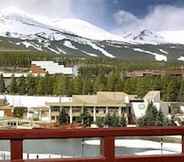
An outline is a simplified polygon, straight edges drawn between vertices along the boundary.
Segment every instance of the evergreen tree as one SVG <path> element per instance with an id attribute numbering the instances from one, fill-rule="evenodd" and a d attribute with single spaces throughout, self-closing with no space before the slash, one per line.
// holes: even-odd
<path id="1" fill-rule="evenodd" d="M 111 117 L 111 121 L 112 121 L 109 126 L 112 127 L 120 127 L 120 120 L 119 116 L 117 116 L 115 112 L 114 112 L 112 116 Z"/>
<path id="2" fill-rule="evenodd" d="M 45 75 L 42 85 L 43 83 L 42 87 L 43 86 L 44 95 L 52 95 L 53 93 L 53 82 L 52 77 L 50 77 L 47 73 L 46 76 Z"/>
<path id="3" fill-rule="evenodd" d="M 54 80 L 55 80 L 55 82 L 53 86 L 53 94 L 58 95 L 56 96 L 63 95 L 64 95 L 63 92 L 64 85 L 62 77 L 58 76 L 56 76 Z"/>
<path id="4" fill-rule="evenodd" d="M 112 74 L 109 74 L 107 80 L 107 89 L 111 91 L 117 91 L 122 89 L 122 84 L 120 75 L 118 71 L 113 71 Z"/>
<path id="5" fill-rule="evenodd" d="M 120 126 L 122 127 L 126 127 L 127 125 L 127 120 L 125 116 L 126 115 L 122 115 L 121 119 L 120 120 Z"/>
<path id="6" fill-rule="evenodd" d="M 1 94 L 5 92 L 6 89 L 5 84 L 2 73 L 0 76 L 0 92 Z"/>
<path id="7" fill-rule="evenodd" d="M 176 80 L 167 80 L 167 83 L 164 90 L 163 97 L 164 101 L 169 101 L 167 102 L 172 101 L 176 101 L 177 95 L 177 85 L 175 81 Z"/>
<path id="8" fill-rule="evenodd" d="M 98 117 L 96 120 L 96 124 L 99 128 L 103 128 L 105 125 L 105 118 L 103 117 Z"/>
<path id="9" fill-rule="evenodd" d="M 141 97 L 141 98 L 145 96 L 145 94 L 149 91 L 150 81 L 146 76 L 145 78 L 138 79 L 140 80 L 138 82 L 137 80 L 136 94 L 139 96 L 137 97 Z"/>
<path id="10" fill-rule="evenodd" d="M 109 112 L 105 117 L 105 123 L 104 123 L 106 127 L 110 127 L 112 124 L 112 118 Z"/>
<path id="11" fill-rule="evenodd" d="M 81 114 L 80 116 L 82 123 L 85 127 L 89 127 L 92 123 L 93 119 L 92 121 L 92 117 L 88 111 L 84 108 L 84 110 Z"/>
<path id="12" fill-rule="evenodd" d="M 27 108 L 23 107 L 15 107 L 13 112 L 14 116 L 15 117 L 19 118 L 23 118 L 24 114 L 27 113 Z"/>
<path id="13" fill-rule="evenodd" d="M 136 94 L 136 87 L 137 83 L 136 79 L 132 78 L 129 78 L 131 79 L 126 79 L 128 80 L 124 81 L 124 87 L 123 91 L 124 91 L 129 94 Z"/>
<path id="14" fill-rule="evenodd" d="M 176 99 L 180 102 L 184 102 L 184 81 L 183 78 L 180 82 L 180 85 L 178 95 L 178 99 Z"/>
<path id="15" fill-rule="evenodd" d="M 100 73 L 96 78 L 94 82 L 93 89 L 95 93 L 99 91 L 103 91 L 105 88 L 104 80 L 102 75 Z"/>
<path id="16" fill-rule="evenodd" d="M 17 85 L 18 83 L 17 90 L 18 88 L 17 92 L 18 90 L 18 94 L 23 95 L 25 95 L 27 92 L 26 80 L 24 76 L 19 79 Z"/>
<path id="17" fill-rule="evenodd" d="M 169 120 L 166 118 L 161 110 L 159 110 L 156 121 L 157 122 L 156 125 L 159 126 L 168 126 L 169 124 Z"/>
<path id="18" fill-rule="evenodd" d="M 78 78 L 74 78 L 73 83 L 73 94 L 78 95 L 82 94 L 82 82 L 80 77 L 76 77 Z"/>
<path id="19" fill-rule="evenodd" d="M 70 96 L 74 95 L 73 94 L 73 84 L 70 78 L 69 77 L 65 77 L 65 95 Z"/>
<path id="20" fill-rule="evenodd" d="M 26 80 L 27 90 L 27 95 L 31 96 L 37 94 L 36 91 L 36 80 L 35 82 L 36 78 L 35 78 L 30 75 L 29 75 Z"/>
<path id="21" fill-rule="evenodd" d="M 36 88 L 36 94 L 42 96 L 40 95 L 45 95 L 46 94 L 45 91 L 45 85 L 44 84 L 45 82 L 43 77 L 38 77 L 40 78 L 37 78 L 35 86 Z"/>
<path id="22" fill-rule="evenodd" d="M 88 79 L 84 79 L 83 81 L 82 79 L 82 86 L 83 84 L 82 89 L 82 95 L 91 94 L 93 94 L 93 82 L 92 81 Z"/>
<path id="23" fill-rule="evenodd" d="M 146 112 L 144 116 L 138 120 L 138 124 L 140 127 L 149 126 L 167 126 L 169 123 L 169 121 L 164 115 L 161 111 L 162 110 L 158 111 L 157 108 L 152 104 L 154 103 L 150 103 L 147 108 Z"/>
<path id="24" fill-rule="evenodd" d="M 18 86 L 17 85 L 17 81 L 15 77 L 13 76 L 11 80 L 10 87 L 10 93 L 12 94 L 16 94 L 17 92 Z"/>
<path id="25" fill-rule="evenodd" d="M 67 114 L 64 108 L 63 108 L 60 113 L 59 115 L 59 119 L 57 120 L 59 120 L 59 124 L 62 125 L 68 124 L 69 122 L 69 117 L 68 112 Z"/>

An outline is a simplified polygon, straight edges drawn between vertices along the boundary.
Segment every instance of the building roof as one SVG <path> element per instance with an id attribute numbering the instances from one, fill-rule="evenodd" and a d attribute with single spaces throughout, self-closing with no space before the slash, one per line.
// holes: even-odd
<path id="1" fill-rule="evenodd" d="M 0 95 L 0 99 L 2 99 L 6 101 L 10 106 L 16 107 L 20 107 L 35 108 L 47 107 L 46 102 L 71 102 L 71 97 L 61 97 L 45 96 L 28 96 L 12 95 Z"/>
<path id="2" fill-rule="evenodd" d="M 46 70 L 46 72 L 48 72 L 50 74 L 65 74 L 72 75 L 73 73 L 73 68 L 71 67 L 64 67 L 64 65 L 59 65 L 59 64 L 52 61 L 32 61 L 32 65 L 33 64 L 37 66 L 40 66 L 41 68 Z"/>
<path id="3" fill-rule="evenodd" d="M 148 102 L 160 102 L 160 91 L 150 91 L 145 95 L 144 100 Z"/>
<path id="4" fill-rule="evenodd" d="M 0 71 L 0 75 L 3 75 L 4 78 L 10 78 L 15 77 L 16 78 L 27 77 L 29 74 L 29 72 L 25 73 L 27 72 L 23 73 L 12 73 L 4 72 Z"/>
<path id="5" fill-rule="evenodd" d="M 105 107 L 107 106 L 112 107 L 116 107 L 125 106 L 128 102 L 129 104 L 129 95 L 123 92 L 97 92 L 97 94 L 95 95 L 73 95 L 72 98 L 72 102 L 53 103 L 47 103 L 48 105 L 57 106 L 81 106 L 94 107 L 92 106 L 101 107 Z"/>

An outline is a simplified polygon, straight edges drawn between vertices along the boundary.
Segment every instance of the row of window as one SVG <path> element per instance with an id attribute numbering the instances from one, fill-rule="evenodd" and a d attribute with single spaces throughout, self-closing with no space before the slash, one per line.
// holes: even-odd
<path id="1" fill-rule="evenodd" d="M 57 107 L 52 107 L 51 110 L 51 112 L 60 112 L 61 110 L 61 108 Z M 96 113 L 97 113 L 101 112 L 106 113 L 106 108 L 98 108 L 96 109 Z M 110 112 L 114 112 L 114 110 L 115 109 L 115 111 L 118 111 L 119 108 L 112 108 L 108 108 L 109 113 Z M 72 111 L 75 112 L 81 112 L 81 108 L 73 108 Z M 93 108 L 88 108 L 88 111 L 92 113 L 93 113 Z M 124 112 L 125 112 L 126 108 L 124 108 L 120 109 Z M 70 111 L 68 109 L 67 107 L 67 111 Z"/>

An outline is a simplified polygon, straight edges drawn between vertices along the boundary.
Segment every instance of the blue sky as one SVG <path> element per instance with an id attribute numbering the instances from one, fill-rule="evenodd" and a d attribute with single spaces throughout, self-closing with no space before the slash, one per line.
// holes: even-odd
<path id="1" fill-rule="evenodd" d="M 25 11 L 29 13 L 47 17 L 52 18 L 77 18 L 85 20 L 91 23 L 101 27 L 109 31 L 114 32 L 121 32 L 129 30 L 143 28 L 147 28 L 153 30 L 184 30 L 184 24 L 183 20 L 184 10 L 184 0 L 0 0 L 0 10 L 10 6 L 16 7 Z"/>
<path id="2" fill-rule="evenodd" d="M 180 7 L 184 6 L 184 0 L 73 0 L 76 2 L 72 4 L 72 8 L 77 16 L 91 22 L 101 26 L 107 29 L 111 29 L 115 28 L 119 24 L 116 24 L 114 17 L 115 14 L 122 10 L 130 13 L 139 18 L 142 18 L 149 14 L 150 10 L 153 10 L 155 7 L 160 6 L 167 6 Z"/>

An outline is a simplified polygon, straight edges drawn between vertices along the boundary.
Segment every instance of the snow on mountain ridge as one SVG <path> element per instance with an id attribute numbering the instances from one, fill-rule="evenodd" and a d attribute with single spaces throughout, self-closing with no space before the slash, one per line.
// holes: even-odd
<path id="1" fill-rule="evenodd" d="M 0 11 L 0 18 L 3 19 L 5 20 L 3 21 L 14 21 L 21 22 L 26 24 L 33 25 L 41 26 L 45 28 L 48 28 L 48 22 L 46 18 L 37 16 L 34 16 L 27 13 L 14 7 L 11 7 L 4 9 Z"/>
<path id="2" fill-rule="evenodd" d="M 83 20 L 71 18 L 69 19 L 59 19 L 51 20 L 45 17 L 41 17 L 36 15 L 31 15 L 21 10 L 14 7 L 10 7 L 0 11 L 0 35 L 6 36 L 5 33 L 10 32 L 12 36 L 25 35 L 33 35 L 39 33 L 44 33 L 48 35 L 47 38 L 51 37 L 56 31 L 71 34 L 85 38 L 95 40 L 104 41 L 102 40 L 118 41 L 126 43 L 137 44 L 155 44 L 153 45 L 170 43 L 173 44 L 184 44 L 184 31 L 161 31 L 157 32 L 146 29 L 139 31 L 132 31 L 121 36 L 114 34 L 92 24 Z M 56 35 L 58 41 L 62 33 Z M 60 38 L 63 39 L 63 36 Z"/>
<path id="3" fill-rule="evenodd" d="M 123 38 L 122 38 L 104 30 L 104 29 L 98 27 L 85 21 L 78 19 L 58 19 L 51 21 L 48 18 L 35 15 L 31 15 L 23 11 L 13 7 L 9 7 L 0 11 L 0 30 L 2 34 L 2 30 L 3 31 L 25 34 L 33 34 L 43 32 L 49 33 L 49 30 L 57 30 L 59 31 L 77 35 L 85 38 L 97 40 L 114 40 L 123 41 Z M 34 29 L 28 31 L 28 30 L 25 25 L 29 25 L 29 28 L 36 28 Z"/>
<path id="4" fill-rule="evenodd" d="M 157 45 L 158 44 L 167 43 L 167 42 L 159 33 L 146 29 L 144 29 L 144 30 L 132 32 L 127 33 L 123 35 L 124 38 L 130 40 L 128 41 L 132 41 L 138 44 L 153 44 Z"/>
<path id="5" fill-rule="evenodd" d="M 52 23 L 52 25 L 56 27 L 64 30 L 69 31 L 83 37 L 96 40 L 113 40 L 126 41 L 123 38 L 113 34 L 109 32 L 90 23 L 83 20 L 77 19 L 57 19 L 59 20 L 54 20 Z"/>
<path id="6" fill-rule="evenodd" d="M 164 37 L 165 40 L 172 44 L 184 44 L 184 30 L 180 30 L 176 31 L 161 31 L 157 33 L 159 34 L 163 37 Z"/>
<path id="7" fill-rule="evenodd" d="M 146 29 L 140 31 L 136 31 L 125 33 L 123 34 L 123 38 L 130 42 L 132 41 L 133 42 L 137 44 L 151 44 L 155 45 L 162 44 L 184 44 L 184 30 L 176 31 L 153 31 Z"/>
<path id="8" fill-rule="evenodd" d="M 31 35 L 39 33 L 46 33 L 49 35 L 52 33 L 57 31 L 58 29 L 50 25 L 50 20 L 45 17 L 43 17 L 35 15 L 31 15 L 25 12 L 14 7 L 10 7 L 0 11 L 0 33 L 2 36 L 6 36 L 5 33 L 9 32 L 12 36 L 17 35 L 17 36 L 22 34 L 23 35 Z M 65 32 L 61 30 L 60 30 L 60 32 Z"/>

